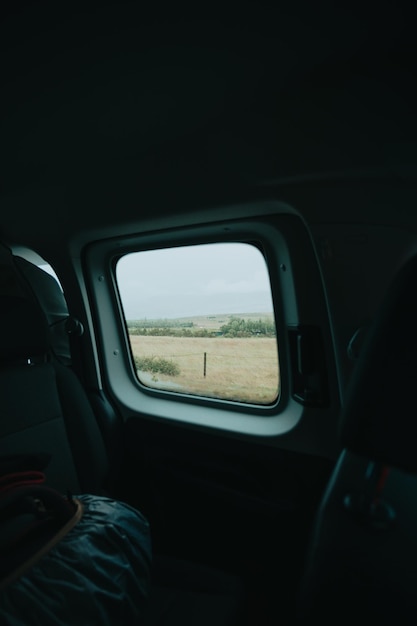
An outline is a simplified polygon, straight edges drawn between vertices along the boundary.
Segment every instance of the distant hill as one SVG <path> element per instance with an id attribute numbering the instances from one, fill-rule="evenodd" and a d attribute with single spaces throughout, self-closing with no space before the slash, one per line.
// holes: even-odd
<path id="1" fill-rule="evenodd" d="M 206 329 L 212 331 L 219 330 L 221 326 L 227 324 L 231 318 L 240 318 L 246 321 L 251 320 L 260 320 L 269 322 L 273 322 L 273 313 L 252 313 L 214 314 L 174 318 L 154 319 L 146 318 L 127 321 L 128 328 L 157 328 L 193 328 Z"/>
<path id="2" fill-rule="evenodd" d="M 171 319 L 141 319 L 128 321 L 128 329 L 129 335 L 142 335 L 188 337 L 216 337 L 220 336 L 231 337 L 275 336 L 276 332 L 274 320 L 272 314 L 248 313 L 241 314 L 218 314 L 202 316 L 194 316 Z"/>

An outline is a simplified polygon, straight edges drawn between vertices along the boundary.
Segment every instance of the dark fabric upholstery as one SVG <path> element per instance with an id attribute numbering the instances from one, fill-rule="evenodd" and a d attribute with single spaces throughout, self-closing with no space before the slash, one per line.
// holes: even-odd
<path id="1" fill-rule="evenodd" d="M 3 436 L 13 432 L 19 432 L 29 427 L 63 417 L 58 394 L 54 367 L 49 362 L 40 364 L 11 366 L 0 370 L 1 413 L 2 411 L 1 430 Z"/>
<path id="2" fill-rule="evenodd" d="M 41 452 L 50 453 L 51 459 L 45 472 L 52 487 L 66 491 L 68 489 L 74 493 L 78 492 L 80 487 L 72 453 L 69 443 L 57 388 L 54 368 L 49 362 L 36 365 L 20 365 L 0 368 L 0 387 L 1 409 L 0 434 L 0 455 L 21 454 L 32 452 Z"/>
<path id="3" fill-rule="evenodd" d="M 21 454 L 29 454 L 35 451 L 47 453 L 52 457 L 45 471 L 48 484 L 52 487 L 64 493 L 68 490 L 75 495 L 81 491 L 73 459 L 72 452 L 69 446 L 64 421 L 58 418 L 28 427 L 22 431 L 10 432 L 6 435 L 0 434 L 0 455 Z"/>
<path id="4" fill-rule="evenodd" d="M 0 454 L 15 454 L 35 451 L 51 453 L 51 461 L 46 471 L 48 481 L 53 487 L 64 491 L 102 493 L 108 471 L 108 463 L 101 434 L 83 388 L 73 372 L 68 368 L 50 360 L 49 355 L 48 327 L 45 317 L 36 302 L 29 298 L 0 296 L 0 397 L 1 401 Z"/>
<path id="5" fill-rule="evenodd" d="M 47 353 L 49 346 L 49 340 L 48 327 L 45 319 L 40 309 L 32 303 L 26 298 L 0 295 L 0 363 L 20 359 L 25 359 L 38 356 Z"/>
<path id="6" fill-rule="evenodd" d="M 13 256 L 13 264 L 24 283 L 40 305 L 49 325 L 49 341 L 60 382 L 62 402 L 70 442 L 76 464 L 84 490 L 89 490 L 99 484 L 103 484 L 104 474 L 107 465 L 111 465 L 112 471 L 106 478 L 106 487 L 110 490 L 117 482 L 117 471 L 121 462 L 122 434 L 122 421 L 104 395 L 99 391 L 88 393 L 88 400 L 86 395 L 77 393 L 78 382 L 70 367 L 63 369 L 59 365 L 72 366 L 71 348 L 77 347 L 76 343 L 79 338 L 76 334 L 71 345 L 68 329 L 76 325 L 70 315 L 62 288 L 56 279 L 41 268 L 21 257 Z M 94 454 L 96 458 L 94 464 L 100 474 L 96 479 L 92 478 L 90 470 L 90 454 Z M 106 450 L 99 446 L 89 453 L 88 447 L 92 441 L 100 440 L 100 432 Z M 84 430 L 89 431 L 89 436 L 83 439 L 77 435 Z"/>
<path id="7" fill-rule="evenodd" d="M 417 456 L 416 452 L 417 430 L 414 391 L 417 379 L 417 258 L 413 258 L 406 263 L 395 278 L 382 306 L 368 332 L 362 352 L 353 374 L 342 415 L 341 442 L 344 447 L 357 453 L 381 462 L 413 472 L 417 472 Z"/>
<path id="8" fill-rule="evenodd" d="M 55 370 L 57 387 L 66 427 L 66 431 L 77 471 L 79 481 L 82 491 L 89 493 L 101 493 L 107 491 L 109 464 L 100 430 L 85 392 L 78 379 L 72 370 L 60 364 L 55 364 Z"/>

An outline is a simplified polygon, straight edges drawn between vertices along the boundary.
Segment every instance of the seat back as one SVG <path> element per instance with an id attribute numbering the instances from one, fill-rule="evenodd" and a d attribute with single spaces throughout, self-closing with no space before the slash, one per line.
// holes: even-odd
<path id="1" fill-rule="evenodd" d="M 2 253 L 0 283 L 0 455 L 40 452 L 48 453 L 51 457 L 46 473 L 49 485 L 61 491 L 103 493 L 108 476 L 109 465 L 101 433 L 85 392 L 74 372 L 54 358 L 49 327 L 47 317 L 16 271 L 13 258 Z"/>
<path id="2" fill-rule="evenodd" d="M 102 435 L 85 391 L 72 369 L 57 356 L 57 350 L 63 351 L 64 344 L 52 336 L 48 324 L 51 320 L 49 305 L 55 300 L 47 295 L 54 286 L 42 277 L 42 291 L 37 288 L 39 277 L 36 270 L 20 263 L 19 267 L 30 281 L 30 290 L 20 274 L 16 272 L 15 260 L 9 255 L 0 255 L 0 455 L 47 453 L 52 457 L 45 471 L 48 484 L 62 492 L 102 494 L 110 481 L 109 468 L 113 467 L 105 449 Z M 147 613 L 144 617 L 144 624 L 188 625 L 216 623 L 220 626 L 233 626 L 240 622 L 243 600 L 242 582 L 234 577 L 212 569 L 158 555 L 153 561 L 153 585 Z M 111 408 L 104 395 L 96 394 L 94 405 L 108 423 L 113 420 Z M 118 447 L 117 437 L 113 436 L 118 427 L 107 432 L 113 449 Z M 107 595 L 98 587 L 99 600 Z"/>
<path id="3" fill-rule="evenodd" d="M 323 497 L 313 529 L 299 601 L 299 619 L 303 623 L 315 618 L 346 623 L 360 617 L 379 624 L 397 623 L 408 624 L 415 623 L 417 612 L 417 595 L 415 591 L 417 576 L 417 425 L 414 391 L 417 379 L 417 258 L 408 261 L 397 275 L 368 333 L 350 384 L 342 415 L 340 436 L 343 450 Z"/>

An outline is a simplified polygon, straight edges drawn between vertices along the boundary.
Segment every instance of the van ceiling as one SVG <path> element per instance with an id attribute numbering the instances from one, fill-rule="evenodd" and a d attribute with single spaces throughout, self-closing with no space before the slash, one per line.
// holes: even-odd
<path id="1" fill-rule="evenodd" d="M 198 208 L 269 194 L 289 200 L 305 186 L 309 196 L 312 185 L 352 177 L 361 180 L 381 178 L 395 185 L 404 178 L 415 195 L 417 126 L 416 107 L 415 37 L 410 35 L 412 22 L 405 3 L 379 4 L 377 10 L 364 4 L 344 10 L 335 3 L 277 3 L 247 2 L 232 11 L 194 10 L 144 8 L 140 2 L 102 3 L 100 7 L 63 5 L 59 3 L 17 2 L 1 8 L 0 43 L 4 64 L 1 109 L 1 203 L 0 236 L 10 241 L 26 239 L 25 243 L 70 237 L 84 228 L 94 229 L 148 218 L 163 220 L 174 212 L 191 212 L 190 221 Z M 328 216 L 330 206 L 318 200 L 311 209 L 301 201 L 307 218 L 322 219 L 321 205 Z M 349 207 L 340 206 L 332 218 L 343 221 L 349 217 Z M 415 218 L 408 209 L 401 218 L 414 224 Z"/>

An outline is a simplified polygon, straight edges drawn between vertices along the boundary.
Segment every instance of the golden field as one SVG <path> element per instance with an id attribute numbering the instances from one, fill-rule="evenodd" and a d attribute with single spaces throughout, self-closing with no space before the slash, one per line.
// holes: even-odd
<path id="1" fill-rule="evenodd" d="M 241 338 L 227 338 L 221 337 L 207 338 L 129 335 L 134 356 L 143 357 L 155 356 L 176 362 L 180 369 L 180 375 L 174 377 L 161 374 L 151 374 L 147 372 L 137 372 L 141 382 L 153 388 L 249 403 L 269 404 L 275 401 L 279 393 L 279 368 L 276 339 L 267 337 Z M 206 353 L 206 374 L 204 377 L 204 353 Z"/>

